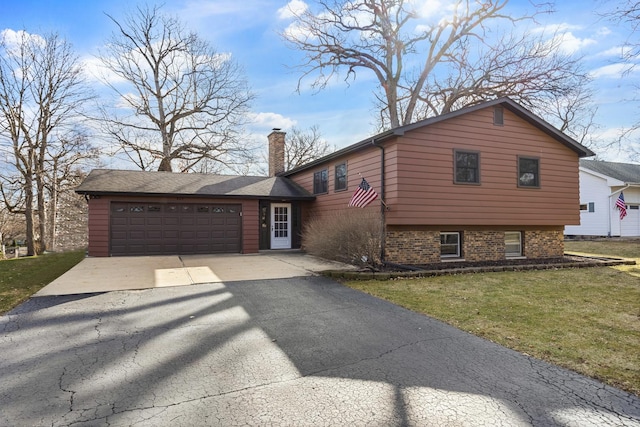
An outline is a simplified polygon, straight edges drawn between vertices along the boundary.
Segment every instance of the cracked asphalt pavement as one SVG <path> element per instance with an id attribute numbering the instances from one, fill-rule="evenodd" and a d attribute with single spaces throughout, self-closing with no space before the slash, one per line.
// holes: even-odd
<path id="1" fill-rule="evenodd" d="M 290 279 L 250 281 L 71 296 L 33 298 L 0 318 L 0 425 L 73 426 L 190 426 L 209 425 L 360 426 L 640 426 L 640 398 L 577 374 L 522 355 L 429 318 L 350 289 L 324 277 L 303 277 Z"/>

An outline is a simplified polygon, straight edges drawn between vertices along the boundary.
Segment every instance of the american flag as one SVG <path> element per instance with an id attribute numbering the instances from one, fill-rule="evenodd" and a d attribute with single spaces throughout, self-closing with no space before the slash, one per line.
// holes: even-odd
<path id="1" fill-rule="evenodd" d="M 620 220 L 621 220 L 627 215 L 626 206 L 624 198 L 623 193 L 621 192 L 617 200 L 615 205 L 617 209 L 619 209 Z"/>
<path id="2" fill-rule="evenodd" d="M 369 185 L 367 181 L 363 178 L 360 184 L 355 192 L 352 197 L 348 205 L 350 207 L 358 207 L 363 208 L 366 206 L 378 197 L 378 195 L 373 188 Z"/>

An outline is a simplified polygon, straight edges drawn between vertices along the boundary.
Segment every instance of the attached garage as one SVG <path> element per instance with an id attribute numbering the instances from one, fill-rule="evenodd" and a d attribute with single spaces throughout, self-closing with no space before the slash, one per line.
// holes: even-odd
<path id="1" fill-rule="evenodd" d="M 153 203 L 131 202 L 127 203 L 111 202 L 110 211 L 110 252 L 112 256 L 127 255 L 194 254 L 231 253 L 242 252 L 242 226 L 241 222 L 242 206 L 237 204 Z"/>
<path id="2" fill-rule="evenodd" d="M 211 254 L 224 253 L 255 253 L 261 249 L 288 248 L 300 247 L 300 210 L 303 203 L 315 199 L 306 190 L 284 177 L 229 176 L 205 174 L 134 171 L 97 169 L 92 171 L 77 189 L 77 193 L 85 195 L 89 209 L 89 256 L 98 256 Z M 286 228 L 287 240 L 281 237 Z M 288 215 L 282 214 L 284 208 Z"/>

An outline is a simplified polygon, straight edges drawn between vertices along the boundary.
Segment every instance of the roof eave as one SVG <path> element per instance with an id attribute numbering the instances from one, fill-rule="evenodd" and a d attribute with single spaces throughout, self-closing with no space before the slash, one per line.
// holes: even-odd
<path id="1" fill-rule="evenodd" d="M 549 135 L 577 153 L 580 158 L 595 156 L 595 153 L 559 130 L 547 122 L 539 118 L 535 115 L 509 98 L 502 98 L 502 102 L 496 102 L 496 104 L 502 103 L 507 109 L 526 121 L 537 127 Z"/>
<path id="2" fill-rule="evenodd" d="M 316 160 L 288 171 L 282 172 L 279 176 L 288 176 L 317 166 L 334 159 L 363 149 L 371 146 L 375 143 L 383 142 L 393 137 L 404 135 L 406 132 L 479 110 L 499 105 L 503 106 L 521 118 L 538 128 L 552 137 L 578 154 L 579 158 L 595 156 L 594 152 L 560 131 L 545 121 L 541 119 L 508 97 L 504 97 L 471 106 L 462 108 L 458 110 L 438 116 L 430 118 L 411 124 L 398 127 L 363 140 Z"/>
<path id="3" fill-rule="evenodd" d="M 223 195 L 217 194 L 205 194 L 183 193 L 158 193 L 136 192 L 97 191 L 76 189 L 75 192 L 78 194 L 92 196 L 110 196 L 115 197 L 119 196 L 126 197 L 165 197 L 196 198 L 211 198 L 234 199 L 234 200 L 241 199 L 280 200 L 294 200 L 298 201 L 315 200 L 316 197 L 312 195 L 308 196 L 296 196 L 274 195 L 247 195 L 227 194 Z"/>
<path id="4" fill-rule="evenodd" d="M 384 132 L 351 145 L 335 152 L 313 161 L 281 173 L 277 176 L 288 177 L 294 174 L 317 166 L 326 162 L 340 157 L 344 155 L 349 154 L 374 146 L 374 144 L 383 142 L 393 137 L 402 135 L 405 133 L 400 128 Z"/>

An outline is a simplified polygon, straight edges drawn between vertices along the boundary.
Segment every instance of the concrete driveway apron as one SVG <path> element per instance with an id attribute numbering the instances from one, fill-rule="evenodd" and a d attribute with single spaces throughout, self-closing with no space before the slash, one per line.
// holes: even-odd
<path id="1" fill-rule="evenodd" d="M 640 399 L 612 387 L 493 344 L 439 322 L 353 290 L 324 277 L 310 276 L 285 279 L 245 281 L 68 296 L 33 298 L 0 319 L 0 425 L 182 426 L 279 425 L 302 426 L 368 425 L 383 426 L 640 426 Z"/>
<path id="2" fill-rule="evenodd" d="M 70 270 L 37 292 L 35 296 L 65 295 L 178 286 L 247 280 L 286 278 L 314 275 L 320 271 L 332 269 L 353 269 L 353 266 L 326 260 L 297 251 L 269 251 L 256 254 L 243 255 L 237 254 L 199 255 L 184 255 L 86 258 Z"/>

